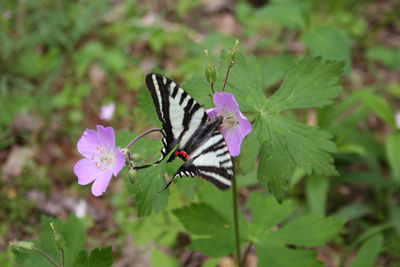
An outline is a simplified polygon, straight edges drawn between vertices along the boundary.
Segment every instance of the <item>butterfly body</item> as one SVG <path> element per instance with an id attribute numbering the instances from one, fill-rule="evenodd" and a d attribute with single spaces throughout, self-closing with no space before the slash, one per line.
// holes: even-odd
<path id="1" fill-rule="evenodd" d="M 211 121 L 205 111 L 192 97 L 174 82 L 162 75 L 153 73 L 146 76 L 146 84 L 151 94 L 158 117 L 162 124 L 162 128 L 161 132 L 163 136 L 162 140 L 163 146 L 160 159 L 153 164 L 157 164 L 161 161 L 178 145 L 177 149 L 173 153 L 168 160 L 168 163 L 177 157 L 181 158 L 184 162 L 176 172 L 172 178 L 187 176 L 198 176 L 209 181 L 221 189 L 226 189 L 230 187 L 233 176 L 233 167 L 231 157 L 225 142 L 224 138 L 219 131 L 221 125 L 223 121 L 223 117 L 218 117 Z M 146 167 L 151 165 L 137 167 L 137 168 Z"/>

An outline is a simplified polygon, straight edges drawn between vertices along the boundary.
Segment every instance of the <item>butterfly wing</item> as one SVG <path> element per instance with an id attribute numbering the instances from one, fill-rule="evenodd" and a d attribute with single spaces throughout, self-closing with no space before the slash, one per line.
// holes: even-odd
<path id="1" fill-rule="evenodd" d="M 178 85 L 164 76 L 152 73 L 146 76 L 146 84 L 151 94 L 158 117 L 162 123 L 163 147 L 161 151 L 162 156 L 154 165 L 163 160 L 176 145 L 179 144 L 178 149 L 184 151 L 188 154 L 188 159 L 177 171 L 173 177 L 192 176 L 190 177 L 198 176 L 208 180 L 221 189 L 226 189 L 230 187 L 233 176 L 232 161 L 227 147 L 224 138 L 220 133 L 218 129 L 221 121 L 215 120 L 210 122 L 206 113 L 200 105 Z M 173 153 L 169 161 L 175 158 Z"/>
<path id="2" fill-rule="evenodd" d="M 163 136 L 162 142 L 164 147 L 161 149 L 162 156 L 155 164 L 159 162 L 179 143 L 178 149 L 185 146 L 190 138 L 199 127 L 207 121 L 208 117 L 203 108 L 189 95 L 178 85 L 164 76 L 152 73 L 146 76 L 146 84 L 151 94 L 157 114 L 162 124 L 162 130 L 161 132 Z"/>
<path id="3" fill-rule="evenodd" d="M 228 189 L 231 185 L 233 177 L 233 166 L 231 157 L 223 136 L 220 133 L 218 129 L 220 123 L 216 122 L 212 122 L 218 127 L 209 127 L 213 129 L 208 136 L 203 134 L 204 139 L 201 139 L 194 137 L 194 139 L 198 139 L 194 148 L 189 154 L 189 158 L 177 171 L 174 175 L 173 178 L 185 176 L 199 176 L 209 181 L 222 190 Z M 205 129 L 207 132 L 208 128 Z"/>

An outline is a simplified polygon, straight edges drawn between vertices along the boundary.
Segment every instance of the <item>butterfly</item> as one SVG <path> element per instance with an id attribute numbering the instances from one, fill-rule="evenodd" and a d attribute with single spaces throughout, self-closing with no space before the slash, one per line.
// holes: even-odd
<path id="1" fill-rule="evenodd" d="M 219 130 L 223 121 L 223 117 L 218 117 L 214 120 L 210 120 L 204 109 L 183 89 L 177 84 L 166 77 L 159 74 L 151 73 L 146 76 L 146 85 L 151 94 L 157 115 L 162 124 L 162 128 L 161 132 L 163 136 L 162 140 L 163 146 L 161 150 L 162 157 L 153 164 L 134 167 L 135 169 L 139 169 L 149 167 L 159 163 L 176 147 L 175 151 L 171 155 L 168 160 L 168 163 L 178 157 L 184 161 L 165 188 L 169 186 L 174 178 L 186 176 L 192 177 L 197 176 L 207 180 L 212 183 L 220 189 L 225 190 L 231 186 L 233 177 L 233 166 L 231 157 L 224 139 Z"/>

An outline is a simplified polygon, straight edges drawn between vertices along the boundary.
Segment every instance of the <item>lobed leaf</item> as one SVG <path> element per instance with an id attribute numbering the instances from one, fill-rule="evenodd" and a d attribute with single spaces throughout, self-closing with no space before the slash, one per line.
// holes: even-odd
<path id="1" fill-rule="evenodd" d="M 344 224 L 345 220 L 334 218 L 325 218 L 320 214 L 311 214 L 313 213 L 301 216 L 275 231 L 271 232 L 268 238 L 268 243 L 276 245 L 276 246 L 288 244 L 298 246 L 318 247 L 324 244 L 331 239 L 337 234 Z"/>
<path id="2" fill-rule="evenodd" d="M 109 246 L 108 247 L 102 248 L 97 248 L 93 250 L 88 254 L 85 250 L 82 250 L 79 254 L 73 266 L 78 267 L 107 267 L 112 266 L 113 262 L 113 258 L 111 252 L 113 247 Z"/>
<path id="3" fill-rule="evenodd" d="M 338 175 L 333 164 L 333 157 L 328 153 L 336 152 L 336 146 L 334 142 L 330 140 L 333 137 L 328 133 L 311 126 L 305 125 L 282 116 L 276 115 L 266 115 L 262 118 L 262 122 L 259 127 L 265 128 L 266 141 L 261 145 L 258 173 L 258 177 L 262 185 L 268 185 L 269 190 L 275 195 L 280 202 L 283 198 L 287 187 L 286 180 L 290 178 L 296 166 L 300 168 L 307 174 L 314 172 L 318 175 Z"/>
<path id="4" fill-rule="evenodd" d="M 164 177 L 165 169 L 165 163 L 160 163 L 158 165 L 141 170 L 139 170 L 134 184 L 128 183 L 129 187 L 129 192 L 133 194 L 137 208 L 137 213 L 139 217 L 149 216 L 153 210 L 157 213 L 165 207 L 168 203 L 168 189 L 160 192 L 166 186 L 166 182 Z"/>
<path id="5" fill-rule="evenodd" d="M 316 259 L 317 255 L 315 251 L 311 250 L 300 250 L 292 249 L 285 247 L 270 246 L 268 243 L 259 243 L 255 245 L 257 253 L 258 259 L 258 266 L 262 267 L 263 266 L 286 267 L 294 266 L 299 267 L 320 267 L 324 266 L 321 262 Z"/>
<path id="6" fill-rule="evenodd" d="M 240 168 L 242 173 L 245 174 L 253 170 L 258 156 L 261 145 L 264 140 L 265 136 L 265 132 L 262 131 L 261 120 L 258 116 L 252 126 L 252 129 L 248 136 L 244 139 L 241 146 L 240 159 Z"/>
<path id="7" fill-rule="evenodd" d="M 236 62 L 234 66 L 230 71 L 229 77 L 225 91 L 233 94 L 242 112 L 249 111 L 262 111 L 266 102 L 266 98 L 262 90 L 263 75 L 262 70 L 254 56 L 251 56 L 247 62 L 243 54 L 238 54 L 236 58 Z M 219 68 L 218 75 L 218 81 L 217 86 L 222 84 L 224 78 L 226 73 L 226 68 L 224 64 L 223 67 Z"/>
<path id="8" fill-rule="evenodd" d="M 200 204 L 192 204 L 181 209 L 174 210 L 173 212 L 188 231 L 195 236 L 188 248 L 195 250 L 198 250 L 209 256 L 214 257 L 222 256 L 233 252 L 235 243 L 232 223 L 228 221 L 210 206 L 201 202 Z"/>
<path id="9" fill-rule="evenodd" d="M 260 194 L 252 193 L 248 201 L 250 209 L 252 216 L 250 227 L 250 239 L 254 242 L 260 241 L 260 237 L 265 237 L 265 233 L 269 232 L 271 227 L 276 225 L 284 220 L 293 212 L 294 208 L 294 204 L 291 200 L 287 200 L 280 204 L 279 204 L 274 197 L 264 197 Z"/>
<path id="10" fill-rule="evenodd" d="M 294 61 L 283 83 L 278 90 L 269 100 L 266 108 L 269 112 L 276 113 L 285 110 L 304 108 L 321 107 L 331 104 L 338 95 L 342 87 L 340 85 L 340 78 L 343 71 L 344 63 L 343 61 L 327 61 L 323 62 L 320 57 L 307 57 Z"/>

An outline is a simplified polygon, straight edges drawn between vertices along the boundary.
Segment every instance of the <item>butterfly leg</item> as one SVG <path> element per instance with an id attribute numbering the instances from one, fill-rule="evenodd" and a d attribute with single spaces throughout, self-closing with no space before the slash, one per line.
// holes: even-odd
<path id="1" fill-rule="evenodd" d="M 175 178 L 176 177 L 172 178 L 162 190 L 157 193 L 161 193 L 169 187 L 172 182 Z"/>

